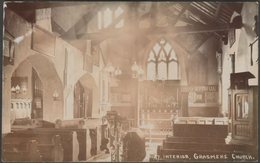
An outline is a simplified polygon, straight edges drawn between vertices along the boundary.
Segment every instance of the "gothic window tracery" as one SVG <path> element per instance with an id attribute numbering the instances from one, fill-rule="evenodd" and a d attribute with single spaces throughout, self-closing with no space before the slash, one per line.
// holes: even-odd
<path id="1" fill-rule="evenodd" d="M 179 78 L 179 63 L 175 52 L 170 44 L 163 38 L 157 42 L 150 51 L 147 61 L 147 80 L 178 80 Z"/>

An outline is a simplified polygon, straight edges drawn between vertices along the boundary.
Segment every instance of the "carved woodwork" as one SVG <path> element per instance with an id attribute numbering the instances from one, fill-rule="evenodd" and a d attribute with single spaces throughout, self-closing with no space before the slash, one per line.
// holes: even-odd
<path id="1" fill-rule="evenodd" d="M 230 103 L 230 109 L 229 107 L 230 112 L 229 129 L 229 134 L 226 139 L 227 143 L 232 144 L 244 144 L 253 145 L 253 146 L 257 144 L 257 129 L 258 101 L 258 87 L 256 86 L 251 86 L 246 89 L 231 89 L 229 90 L 230 98 L 229 97 Z"/>

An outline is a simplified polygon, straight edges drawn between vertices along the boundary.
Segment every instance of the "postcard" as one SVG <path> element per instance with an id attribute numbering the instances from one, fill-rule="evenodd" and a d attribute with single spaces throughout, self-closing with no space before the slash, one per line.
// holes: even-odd
<path id="1" fill-rule="evenodd" d="M 6 162 L 136 162 L 228 162 L 258 162 L 258 107 L 259 31 L 259 1 L 232 2 L 228 1 L 120 1 L 63 1 L 7 1 L 3 3 L 2 74 L 2 134 L 1 161 Z"/>

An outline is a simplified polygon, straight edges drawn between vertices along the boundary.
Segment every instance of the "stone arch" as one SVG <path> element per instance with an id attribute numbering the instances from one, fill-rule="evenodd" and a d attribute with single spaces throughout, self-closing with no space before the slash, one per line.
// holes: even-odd
<path id="1" fill-rule="evenodd" d="M 42 83 L 43 89 L 43 120 L 54 122 L 57 118 L 63 119 L 63 85 L 58 75 L 54 65 L 52 61 L 43 55 L 37 53 L 33 54 L 32 54 L 28 55 L 22 59 L 19 58 L 18 63 L 17 63 L 13 66 L 8 66 L 4 68 L 6 77 L 5 78 L 4 97 L 4 101 L 6 102 L 5 106 L 5 110 L 10 113 L 9 114 L 9 118 L 10 116 L 11 94 L 11 78 L 14 72 L 20 68 L 26 65 L 30 64 L 36 71 Z M 58 99 L 54 100 L 53 95 L 53 94 L 55 90 L 57 91 L 59 95 Z M 29 81 L 32 78 L 28 78 Z M 32 91 L 31 89 L 27 91 Z"/>
<path id="2" fill-rule="evenodd" d="M 92 97 L 91 100 L 92 105 L 91 110 L 91 116 L 89 117 L 95 117 L 99 115 L 99 92 L 98 85 L 93 77 L 90 73 L 84 73 L 83 75 L 76 80 L 75 84 L 76 86 L 76 83 L 80 82 L 80 83 L 83 87 L 85 91 L 87 90 L 91 90 Z M 75 88 L 74 86 L 74 90 L 75 92 Z M 75 98 L 74 101 L 75 103 Z"/>

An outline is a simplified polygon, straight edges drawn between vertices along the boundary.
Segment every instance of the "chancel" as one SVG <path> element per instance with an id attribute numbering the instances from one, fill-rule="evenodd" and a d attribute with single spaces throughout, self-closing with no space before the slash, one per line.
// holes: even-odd
<path id="1" fill-rule="evenodd" d="M 258 65 L 258 33 L 259 1 L 241 2 L 188 1 L 178 2 L 173 1 L 151 2 L 128 2 L 60 1 L 14 2 L 4 2 L 3 30 L 2 107 L 2 161 L 31 162 L 61 162 L 65 161 L 76 162 L 122 162 L 126 161 L 145 162 L 153 162 L 212 161 L 216 162 L 227 161 L 258 161 Z"/>

